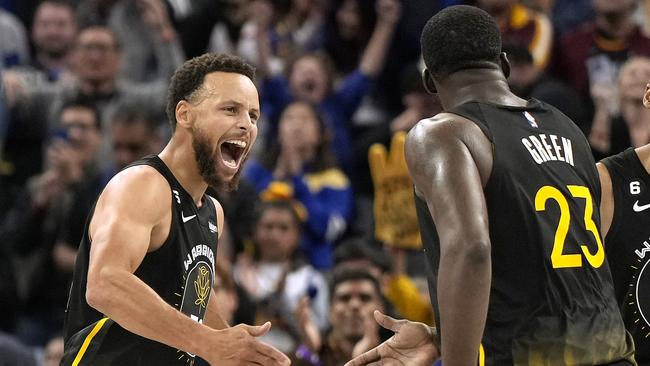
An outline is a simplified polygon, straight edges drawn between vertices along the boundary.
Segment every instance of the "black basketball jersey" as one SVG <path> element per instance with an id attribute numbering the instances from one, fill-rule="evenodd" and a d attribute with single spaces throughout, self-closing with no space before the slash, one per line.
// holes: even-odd
<path id="1" fill-rule="evenodd" d="M 469 119 L 478 125 L 493 144 L 493 165 L 491 175 L 484 189 L 487 206 L 491 244 L 492 278 L 487 319 L 479 356 L 479 365 L 597 365 L 632 358 L 633 348 L 624 328 L 614 296 L 614 289 L 599 232 L 600 219 L 599 214 L 600 187 L 595 164 L 586 139 L 572 121 L 552 107 L 533 99 L 524 107 L 509 107 L 471 101 L 449 111 Z M 436 316 L 439 321 L 436 284 L 440 254 L 439 237 L 425 202 L 417 196 L 416 202 L 423 244 L 431 269 L 430 288 Z"/>
<path id="2" fill-rule="evenodd" d="M 632 147 L 622 153 L 602 160 L 611 177 L 614 201 L 614 212 L 611 226 L 605 238 L 605 247 L 614 282 L 618 304 L 627 330 L 633 335 L 636 351 L 635 357 L 639 365 L 650 366 L 650 176 Z"/>
<path id="3" fill-rule="evenodd" d="M 149 156 L 131 165 L 148 165 L 154 168 L 168 181 L 170 188 L 172 217 L 169 235 L 161 247 L 153 252 L 147 253 L 135 274 L 169 304 L 197 322 L 203 321 L 215 275 L 216 244 L 218 236 L 216 211 L 214 203 L 209 196 L 203 195 L 201 208 L 196 206 L 191 196 L 184 189 L 161 159 L 157 156 Z M 134 334 L 126 330 L 114 321 L 89 306 L 85 300 L 90 248 L 92 244 L 88 234 L 92 211 L 87 221 L 83 237 L 76 260 L 73 282 L 69 297 L 64 328 L 65 354 L 61 366 L 127 366 L 194 365 L 195 356 Z"/>

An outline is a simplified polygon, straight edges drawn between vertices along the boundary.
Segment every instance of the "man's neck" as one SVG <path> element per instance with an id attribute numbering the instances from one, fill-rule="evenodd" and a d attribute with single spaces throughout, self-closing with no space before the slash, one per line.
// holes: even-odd
<path id="1" fill-rule="evenodd" d="M 518 97 L 511 92 L 505 78 L 501 72 L 497 70 L 479 69 L 474 70 L 466 70 L 452 74 L 445 79 L 438 87 L 440 91 L 439 96 L 444 109 L 447 110 L 470 101 L 481 101 L 500 105 L 517 106 L 526 106 L 526 101 Z"/>
<path id="2" fill-rule="evenodd" d="M 341 335 L 335 335 L 336 332 L 332 332 L 329 337 L 329 343 L 331 348 L 341 354 L 347 360 L 352 359 L 352 354 L 354 347 L 356 343 L 351 342 Z"/>
<path id="3" fill-rule="evenodd" d="M 201 176 L 197 165 L 193 148 L 191 146 L 191 137 L 187 131 L 177 130 L 168 144 L 159 155 L 159 156 L 167 166 L 181 185 L 192 197 L 197 207 L 201 205 L 201 200 L 208 186 Z"/>
<path id="4" fill-rule="evenodd" d="M 115 80 L 109 79 L 111 80 L 99 81 L 93 81 L 79 80 L 79 87 L 83 94 L 90 96 L 111 94 L 115 91 L 116 85 Z"/>
<path id="5" fill-rule="evenodd" d="M 66 69 L 68 66 L 68 57 L 64 56 L 60 57 L 54 57 L 43 52 L 36 53 L 36 59 L 39 65 L 43 67 L 45 70 L 52 71 Z"/>

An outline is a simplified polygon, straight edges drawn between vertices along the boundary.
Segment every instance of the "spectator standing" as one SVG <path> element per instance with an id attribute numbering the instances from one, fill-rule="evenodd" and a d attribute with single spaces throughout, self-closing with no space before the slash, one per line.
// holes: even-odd
<path id="1" fill-rule="evenodd" d="M 185 59 L 180 41 L 173 26 L 164 0 L 121 0 L 116 3 L 112 9 L 108 21 L 108 26 L 113 30 L 121 47 L 121 64 L 120 77 L 133 82 L 149 82 L 155 80 L 168 78 L 173 72 Z"/>
<path id="2" fill-rule="evenodd" d="M 534 62 L 528 50 L 524 47 L 520 45 L 503 46 L 506 53 L 511 64 L 511 72 L 508 78 L 508 82 L 512 91 L 517 95 L 525 99 L 535 98 L 554 106 L 570 118 L 586 133 L 589 128 L 590 122 L 587 115 L 587 110 L 583 100 L 576 92 L 565 84 L 539 69 L 534 66 Z"/>
<path id="3" fill-rule="evenodd" d="M 296 59 L 287 70 L 288 78 L 277 76 L 264 79 L 262 90 L 262 108 L 270 122 L 271 127 L 266 140 L 271 140 L 276 136 L 278 118 L 284 107 L 295 100 L 307 102 L 317 106 L 324 118 L 327 126 L 333 133 L 332 147 L 344 171 L 349 171 L 352 157 L 351 119 L 371 85 L 372 79 L 378 75 L 383 65 L 393 33 L 401 13 L 400 3 L 395 0 L 379 0 L 378 5 L 378 20 L 357 69 L 347 75 L 334 87 L 334 70 L 330 65 L 327 58 L 317 54 L 306 54 Z M 262 71 L 267 77 L 269 73 L 268 63 L 261 61 Z M 268 50 L 268 46 L 261 45 L 261 51 Z"/>
<path id="4" fill-rule="evenodd" d="M 646 81 L 650 79 L 650 57 L 633 57 L 622 66 L 618 79 L 618 92 L 613 95 L 604 90 L 595 95 L 595 113 L 592 127 L 588 137 L 596 158 L 603 158 L 610 155 L 619 153 L 630 147 L 638 148 L 650 142 L 650 110 L 643 107 L 642 98 Z M 612 97 L 617 98 L 620 108 L 614 111 L 610 109 L 611 103 L 608 99 Z"/>
<path id="5" fill-rule="evenodd" d="M 234 271 L 236 280 L 257 304 L 257 323 L 271 321 L 274 325 L 271 331 L 261 339 L 286 353 L 294 349 L 299 336 L 300 325 L 293 315 L 301 301 L 308 301 L 311 309 L 309 321 L 314 323 L 321 332 L 327 327 L 328 293 L 327 283 L 322 274 L 302 259 L 299 248 L 301 228 L 302 223 L 290 201 L 272 201 L 261 204 L 254 226 L 253 239 L 256 251 L 254 260 L 244 255 L 239 258 Z"/>
<path id="6" fill-rule="evenodd" d="M 328 137 L 328 131 L 320 116 L 313 107 L 304 102 L 293 102 L 287 106 L 280 119 L 278 141 L 263 159 L 249 163 L 245 171 L 244 175 L 254 186 L 262 199 L 295 199 L 303 206 L 306 219 L 303 238 L 303 251 L 312 265 L 319 269 L 327 269 L 331 267 L 334 242 L 343 234 L 352 217 L 353 207 L 353 195 L 348 178 L 335 164 Z"/>
<path id="7" fill-rule="evenodd" d="M 0 63 L 5 68 L 26 63 L 29 55 L 26 31 L 20 20 L 10 13 L 0 7 Z"/>
<path id="8" fill-rule="evenodd" d="M 495 18 L 501 32 L 504 43 L 508 43 L 519 44 L 527 47 L 533 58 L 535 67 L 541 69 L 545 69 L 550 60 L 553 44 L 553 28 L 551 22 L 545 14 L 537 12 L 525 6 L 518 0 L 477 0 L 477 5 Z"/>
<path id="9" fill-rule="evenodd" d="M 35 13 L 32 27 L 31 36 L 35 51 L 31 65 L 33 69 L 40 73 L 39 77 L 49 82 L 55 82 L 63 78 L 70 78 L 70 57 L 77 34 L 77 24 L 75 18 L 75 10 L 71 3 L 61 0 L 47 0 L 40 3 Z"/>
<path id="10" fill-rule="evenodd" d="M 300 366 L 339 366 L 381 343 L 381 337 L 379 327 L 373 318 L 373 310 L 385 311 L 386 307 L 379 284 L 375 278 L 365 271 L 353 270 L 335 272 L 331 281 L 329 317 L 330 329 L 322 335 L 312 332 L 312 337 L 305 337 L 305 343 L 294 352 L 293 365 Z M 306 334 L 310 324 L 306 320 L 302 322 Z"/>
<path id="11" fill-rule="evenodd" d="M 611 89 L 612 85 L 616 85 L 619 70 L 622 64 L 633 55 L 650 55 L 650 39 L 642 33 L 641 29 L 635 22 L 633 17 L 637 4 L 637 0 L 621 0 L 617 1 L 601 0 L 592 0 L 592 4 L 595 11 L 595 20 L 584 23 L 577 29 L 562 36 L 559 45 L 561 51 L 555 52 L 555 71 L 560 79 L 566 82 L 583 98 L 592 103 L 596 103 L 591 99 L 594 88 Z"/>

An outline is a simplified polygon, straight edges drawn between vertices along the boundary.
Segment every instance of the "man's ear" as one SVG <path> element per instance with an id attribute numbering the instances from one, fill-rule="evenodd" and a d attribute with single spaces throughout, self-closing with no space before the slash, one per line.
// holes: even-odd
<path id="1" fill-rule="evenodd" d="M 510 75 L 511 70 L 511 66 L 510 62 L 507 57 L 507 55 L 504 51 L 500 54 L 500 58 L 499 60 L 501 69 L 506 79 L 508 79 Z"/>
<path id="2" fill-rule="evenodd" d="M 192 113 L 191 106 L 188 101 L 184 100 L 180 100 L 176 105 L 175 114 L 177 127 L 180 126 L 186 128 L 191 128 L 194 122 L 193 114 Z"/>
<path id="3" fill-rule="evenodd" d="M 425 68 L 422 72 L 422 79 L 423 85 L 426 91 L 430 94 L 437 94 L 437 89 L 433 80 L 433 78 L 431 74 L 427 68 Z"/>

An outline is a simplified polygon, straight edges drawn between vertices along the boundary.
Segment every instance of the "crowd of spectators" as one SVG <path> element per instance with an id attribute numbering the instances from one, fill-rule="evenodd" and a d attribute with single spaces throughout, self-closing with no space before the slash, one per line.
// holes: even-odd
<path id="1" fill-rule="evenodd" d="M 264 339 L 291 356 L 298 365 L 338 365 L 375 346 L 388 336 L 372 319 L 374 309 L 430 324 L 434 322 L 424 278 L 427 269 L 420 252 L 375 239 L 372 182 L 367 152 L 373 143 L 388 145 L 394 134 L 407 131 L 418 121 L 440 111 L 439 101 L 426 93 L 420 82 L 419 35 L 425 21 L 443 7 L 463 3 L 481 7 L 497 19 L 512 66 L 510 86 L 521 97 L 545 100 L 572 118 L 586 134 L 596 159 L 650 143 L 650 114 L 640 102 L 650 71 L 650 0 L 35 0 L 0 0 L 0 319 L 0 359 L 19 365 L 56 365 L 64 347 L 60 334 L 76 254 L 86 217 L 100 191 L 112 176 L 138 158 L 159 152 L 171 133 L 165 118 L 166 89 L 172 72 L 187 59 L 209 51 L 238 54 L 256 66 L 261 103 L 260 137 L 245 168 L 238 192 L 212 192 L 225 207 L 226 230 L 219 243 L 216 291 L 224 318 L 232 324 L 273 322 L 273 329 Z"/>

